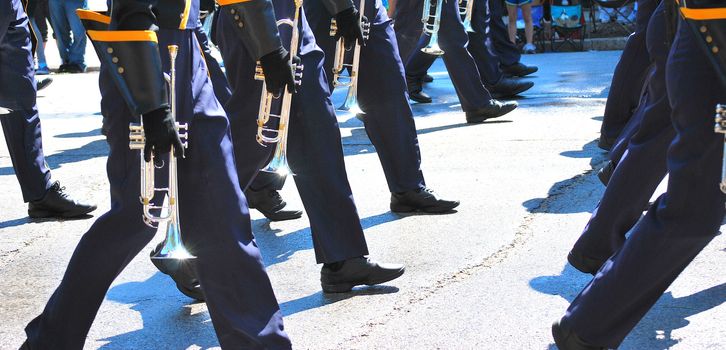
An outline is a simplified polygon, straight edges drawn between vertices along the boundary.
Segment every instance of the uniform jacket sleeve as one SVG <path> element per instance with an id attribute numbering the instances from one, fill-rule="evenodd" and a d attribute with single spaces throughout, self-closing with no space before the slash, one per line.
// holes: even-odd
<path id="1" fill-rule="evenodd" d="M 243 44 L 256 60 L 267 54 L 277 50 L 282 46 L 277 27 L 275 14 L 271 0 L 217 0 L 221 7 L 221 11 L 226 11 L 236 23 L 236 29 L 242 40 Z"/>

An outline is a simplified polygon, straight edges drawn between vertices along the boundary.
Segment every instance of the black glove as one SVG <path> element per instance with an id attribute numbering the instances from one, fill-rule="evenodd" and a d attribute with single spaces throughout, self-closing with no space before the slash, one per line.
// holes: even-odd
<path id="1" fill-rule="evenodd" d="M 281 47 L 276 51 L 270 52 L 260 58 L 260 64 L 263 70 L 265 78 L 266 88 L 269 93 L 278 94 L 287 86 L 288 91 L 292 93 L 295 91 L 294 75 L 292 66 L 290 62 L 289 52 L 285 48 Z M 293 62 L 298 65 L 300 64 L 300 57 L 294 57 Z"/>
<path id="2" fill-rule="evenodd" d="M 352 46 L 356 39 L 361 45 L 365 45 L 363 38 L 362 22 L 359 19 L 359 12 L 355 7 L 351 7 L 336 14 L 335 16 L 337 27 L 336 39 L 343 37 L 346 46 Z M 361 20 L 368 21 L 364 16 Z"/>
<path id="3" fill-rule="evenodd" d="M 160 155 L 170 152 L 172 146 L 174 146 L 176 157 L 184 157 L 184 149 L 176 129 L 175 123 L 167 106 L 142 115 L 145 138 L 144 158 L 147 162 L 151 161 L 152 151 L 155 159 L 158 160 Z"/>

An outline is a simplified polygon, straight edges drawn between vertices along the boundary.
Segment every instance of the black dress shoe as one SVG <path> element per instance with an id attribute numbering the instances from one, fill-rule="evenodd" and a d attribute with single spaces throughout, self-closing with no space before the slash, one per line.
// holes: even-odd
<path id="1" fill-rule="evenodd" d="M 560 319 L 552 324 L 552 335 L 559 350 L 607 350 L 603 347 L 590 345 L 577 336 L 574 332 L 564 327 L 560 324 Z"/>
<path id="2" fill-rule="evenodd" d="M 603 184 L 603 185 L 607 186 L 614 172 L 616 166 L 615 165 L 612 161 L 608 161 L 608 163 L 602 168 L 598 171 L 597 175 L 599 179 Z"/>
<path id="3" fill-rule="evenodd" d="M 183 294 L 190 298 L 200 301 L 205 301 L 205 296 L 197 277 L 196 268 L 196 259 L 151 259 L 151 261 L 157 268 L 161 272 L 171 277 L 175 283 L 178 290 Z M 150 252 L 150 256 L 154 256 L 164 246 L 165 242 L 160 242 L 155 249 Z"/>
<path id="4" fill-rule="evenodd" d="M 20 350 L 31 350 L 30 346 L 28 345 L 28 341 L 26 340 L 21 346 L 19 349 Z"/>
<path id="5" fill-rule="evenodd" d="M 494 98 L 503 98 L 512 97 L 517 95 L 523 92 L 528 90 L 534 86 L 534 82 L 528 81 L 522 81 L 512 78 L 502 77 L 497 84 L 486 87 L 490 92 Z"/>
<path id="6" fill-rule="evenodd" d="M 82 65 L 78 64 L 68 64 L 67 67 L 66 72 L 69 73 L 73 74 L 80 73 L 85 73 L 86 71 L 86 67 Z"/>
<path id="7" fill-rule="evenodd" d="M 428 95 L 422 91 L 423 86 L 421 77 L 416 77 L 406 76 L 407 86 L 409 94 L 409 98 L 414 101 L 421 103 L 432 103 L 432 98 Z"/>
<path id="8" fill-rule="evenodd" d="M 492 99 L 489 106 L 484 107 L 477 110 L 476 111 L 466 112 L 466 119 L 467 123 L 480 123 L 486 120 L 502 116 L 512 111 L 518 107 L 518 103 L 514 101 L 510 101 L 502 102 L 495 99 Z"/>
<path id="9" fill-rule="evenodd" d="M 36 86 L 36 90 L 39 91 L 45 88 L 50 85 L 53 81 L 53 79 L 51 78 L 44 78 L 46 79 L 38 80 Z"/>
<path id="10" fill-rule="evenodd" d="M 267 218 L 272 221 L 283 221 L 301 218 L 303 211 L 294 209 L 290 210 L 285 210 L 287 203 L 283 200 L 278 191 L 267 189 L 263 189 L 259 191 L 255 191 L 251 189 L 246 189 L 245 194 L 250 208 L 256 209 L 262 213 Z"/>
<path id="11" fill-rule="evenodd" d="M 391 193 L 391 199 L 390 208 L 392 212 L 410 212 L 419 211 L 427 213 L 444 213 L 449 212 L 460 204 L 459 201 L 445 200 L 438 197 L 433 190 L 426 188 L 399 193 Z"/>
<path id="12" fill-rule="evenodd" d="M 67 64 L 61 64 L 57 70 L 57 73 L 68 73 L 69 65 Z"/>
<path id="13" fill-rule="evenodd" d="M 567 258 L 568 261 L 573 267 L 581 272 L 593 275 L 594 276 L 599 270 L 606 260 L 603 260 L 585 256 L 585 255 L 572 251 L 570 251 Z"/>
<path id="14" fill-rule="evenodd" d="M 538 71 L 538 67 L 534 66 L 529 66 L 525 65 L 519 62 L 515 64 L 510 66 L 501 66 L 502 72 L 510 76 L 523 77 L 529 75 Z"/>
<path id="15" fill-rule="evenodd" d="M 434 79 L 432 75 L 426 74 L 422 79 L 423 82 L 426 83 L 430 83 L 434 81 Z"/>
<path id="16" fill-rule="evenodd" d="M 336 269 L 329 267 L 325 264 L 321 270 L 321 285 L 324 292 L 329 293 L 342 293 L 350 291 L 354 287 L 360 285 L 374 285 L 387 282 L 397 278 L 404 274 L 405 270 L 404 266 L 399 264 L 381 264 L 374 262 L 366 257 L 359 257 L 346 260 Z"/>
<path id="17" fill-rule="evenodd" d="M 85 215 L 97 209 L 96 205 L 79 202 L 70 197 L 65 191 L 65 187 L 61 187 L 57 180 L 46 193 L 42 199 L 29 202 L 28 209 L 28 215 L 32 218 L 40 218 L 51 217 L 70 218 Z"/>

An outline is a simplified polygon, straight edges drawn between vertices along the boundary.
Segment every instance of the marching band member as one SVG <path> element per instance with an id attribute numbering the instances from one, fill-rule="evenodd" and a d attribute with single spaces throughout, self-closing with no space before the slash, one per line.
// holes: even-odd
<path id="1" fill-rule="evenodd" d="M 688 18 L 679 17 L 677 34 L 668 56 L 665 76 L 669 102 L 672 110 L 671 119 L 676 135 L 667 152 L 668 188 L 630 231 L 630 236 L 615 253 L 601 267 L 594 278 L 573 301 L 562 319 L 552 325 L 552 334 L 560 350 L 617 348 L 627 335 L 676 278 L 708 243 L 717 235 L 724 216 L 724 193 L 719 190 L 720 174 L 723 152 L 723 136 L 714 132 L 714 107 L 726 100 L 726 86 L 715 80 L 724 74 L 726 67 L 717 70 L 716 62 L 725 63 L 722 49 L 726 44 L 726 16 L 716 19 L 705 19 L 726 11 L 722 1 L 693 0 L 688 2 L 690 9 L 681 8 L 682 15 Z M 672 6 L 672 0 L 666 0 L 666 6 Z"/>
<path id="2" fill-rule="evenodd" d="M 487 36 L 491 41 L 499 62 L 500 67 L 507 76 L 522 77 L 538 72 L 538 68 L 534 66 L 527 66 L 521 62 L 521 53 L 516 45 L 509 40 L 507 26 L 502 19 L 505 12 L 504 5 L 502 0 L 487 0 L 489 6 L 490 24 Z"/>
<path id="3" fill-rule="evenodd" d="M 41 125 L 36 103 L 36 84 L 33 57 L 31 50 L 31 34 L 29 21 L 21 0 L 3 0 L 0 4 L 0 122 L 16 176 L 20 185 L 24 201 L 28 203 L 28 215 L 32 218 L 41 218 L 50 217 L 67 218 L 83 216 L 95 210 L 96 206 L 73 199 L 57 181 L 51 181 L 51 173 L 46 161 L 43 151 Z"/>
<path id="4" fill-rule="evenodd" d="M 173 148 L 179 157 L 178 168 L 180 218 L 184 233 L 184 243 L 194 255 L 199 280 L 206 286 L 205 293 L 213 325 L 222 348 L 251 348 L 289 349 L 291 344 L 284 330 L 280 311 L 251 232 L 250 220 L 235 170 L 228 120 L 215 95 L 193 30 L 198 22 L 198 1 L 167 1 L 115 0 L 111 19 L 98 14 L 92 16 L 103 22 L 110 22 L 109 31 L 88 31 L 103 63 L 99 79 L 102 95 L 102 111 L 107 114 L 109 153 L 108 168 L 112 209 L 99 218 L 81 239 L 71 259 L 65 275 L 40 316 L 31 321 L 26 328 L 28 338 L 23 349 L 81 349 L 87 333 L 111 283 L 140 250 L 152 239 L 156 230 L 143 222 L 138 190 L 140 186 L 140 153 L 129 149 L 129 122 L 142 119 L 146 143 L 144 156 L 148 162 L 152 154 L 158 159 Z M 266 48 L 261 54 L 279 55 L 281 47 L 271 8 L 266 0 L 251 0 L 237 7 L 250 35 L 245 39 Z M 189 144 L 186 150 L 182 146 L 171 114 L 162 70 L 169 70 L 170 59 L 165 49 L 167 45 L 178 45 L 177 93 L 178 121 L 189 125 Z M 292 81 L 290 65 L 281 57 L 263 68 L 277 85 L 284 86 Z M 151 201 L 158 205 L 162 198 L 158 195 Z"/>
<path id="5" fill-rule="evenodd" d="M 346 174 L 339 128 L 329 96 L 328 84 L 323 69 L 323 52 L 317 45 L 301 7 L 299 21 L 299 60 L 304 67 L 301 84 L 293 96 L 290 117 L 288 156 L 291 170 L 296 174 L 295 182 L 309 217 L 317 262 L 323 264 L 321 272 L 321 285 L 324 292 L 347 292 L 357 285 L 370 285 L 383 283 L 399 277 L 404 273 L 404 266 L 396 264 L 379 264 L 366 257 L 368 249 Z M 231 0 L 223 1 L 217 25 L 217 36 L 233 95 L 226 107 L 229 112 L 240 184 L 248 184 L 268 161 L 275 146 L 262 147 L 256 142 L 257 126 L 256 119 L 260 103 L 261 83 L 254 80 L 256 61 L 264 66 L 290 60 L 288 50 L 281 48 L 273 55 L 261 55 L 258 45 L 239 45 L 240 38 L 248 35 L 236 12 L 241 3 Z M 294 18 L 295 4 L 292 0 L 273 0 L 277 19 Z M 344 19 L 339 22 L 352 25 L 347 30 L 361 34 L 356 13 L 345 12 L 351 20 Z M 265 81 L 269 93 L 280 93 L 283 87 L 270 80 L 273 76 L 265 73 Z M 289 29 L 281 33 L 286 46 L 290 42 Z M 345 9 L 339 6 L 346 2 L 330 3 L 331 8 Z M 202 280 L 202 289 L 207 290 Z"/>

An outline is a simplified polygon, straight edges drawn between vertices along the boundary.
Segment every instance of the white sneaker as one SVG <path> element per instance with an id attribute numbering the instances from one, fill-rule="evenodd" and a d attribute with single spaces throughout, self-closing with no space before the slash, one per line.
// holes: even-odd
<path id="1" fill-rule="evenodd" d="M 525 44 L 523 47 L 523 52 L 526 54 L 532 54 L 536 53 L 536 46 L 533 44 Z"/>

